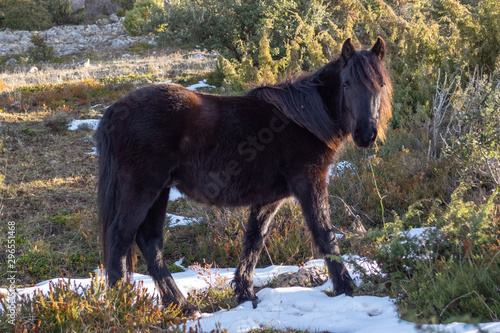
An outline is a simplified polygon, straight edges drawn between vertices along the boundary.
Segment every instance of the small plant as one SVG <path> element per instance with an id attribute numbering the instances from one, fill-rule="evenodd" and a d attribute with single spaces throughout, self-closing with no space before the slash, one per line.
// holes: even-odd
<path id="1" fill-rule="evenodd" d="M 71 118 L 68 114 L 68 113 L 60 111 L 55 114 L 55 115 L 48 117 L 44 120 L 44 125 L 52 132 L 58 134 L 64 133 L 68 128 Z"/>
<path id="2" fill-rule="evenodd" d="M 48 45 L 45 39 L 39 33 L 35 33 L 31 35 L 31 41 L 34 46 L 29 49 L 30 58 L 34 61 L 48 61 L 53 59 L 54 55 L 54 48 Z"/>
<path id="3" fill-rule="evenodd" d="M 24 295 L 20 297 L 17 310 L 18 318 L 13 327 L 5 320 L 7 315 L 5 298 L 0 298 L 0 307 L 4 310 L 0 312 L 0 331 L 6 331 L 54 332 L 85 331 L 100 332 L 104 331 L 123 332 L 137 331 L 146 332 L 156 332 L 158 328 L 178 329 L 184 322 L 180 318 L 181 312 L 176 306 L 170 306 L 164 309 L 159 306 L 161 302 L 156 298 L 149 295 L 141 283 L 135 284 L 118 282 L 116 286 L 108 289 L 101 270 L 101 274 L 91 274 L 91 281 L 89 286 L 77 285 L 70 280 L 61 280 L 57 283 L 51 283 L 48 292 L 44 293 L 37 291 L 32 296 Z"/>
<path id="4" fill-rule="evenodd" d="M 188 300 L 198 305 L 198 306 L 202 312 L 215 312 L 224 309 L 229 309 L 238 305 L 237 300 L 230 285 L 228 285 L 226 277 L 220 275 L 220 271 L 215 264 L 208 264 L 204 261 L 202 264 L 196 263 L 188 268 L 198 273 L 198 278 L 202 280 L 207 284 L 208 288 L 200 291 L 196 290 L 190 294 Z"/>

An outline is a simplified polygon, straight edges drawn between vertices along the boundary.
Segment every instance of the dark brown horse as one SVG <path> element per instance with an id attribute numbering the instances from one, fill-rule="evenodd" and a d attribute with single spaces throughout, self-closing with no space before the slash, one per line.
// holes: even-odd
<path id="1" fill-rule="evenodd" d="M 257 301 L 253 288 L 253 272 L 276 212 L 285 199 L 296 196 L 315 243 L 322 254 L 339 256 L 340 252 L 331 226 L 326 181 L 328 168 L 339 146 L 351 136 L 358 147 L 371 147 L 378 136 L 383 139 L 388 120 L 391 115 L 391 81 L 382 62 L 385 51 L 385 42 L 379 37 L 371 50 L 356 51 L 349 38 L 343 45 L 340 56 L 314 73 L 293 82 L 255 88 L 242 97 L 227 97 L 193 92 L 174 84 L 153 85 L 133 92 L 108 108 L 96 132 L 99 156 L 99 186 L 98 191 L 99 219 L 103 229 L 104 259 L 110 286 L 133 270 L 132 257 L 134 241 L 142 252 L 165 305 L 173 303 L 180 305 L 189 315 L 198 311 L 188 303 L 176 285 L 162 257 L 165 215 L 170 189 L 174 185 L 188 197 L 206 204 L 222 206 L 251 206 L 240 262 L 232 282 L 240 302 L 251 300 L 256 307 Z M 352 281 L 343 264 L 327 256 L 326 260 L 337 294 L 352 294 Z"/>

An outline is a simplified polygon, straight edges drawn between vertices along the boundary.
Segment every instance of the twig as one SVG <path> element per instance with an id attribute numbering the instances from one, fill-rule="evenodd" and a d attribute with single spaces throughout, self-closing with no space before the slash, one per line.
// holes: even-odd
<path id="1" fill-rule="evenodd" d="M 270 260 L 272 266 L 274 266 L 274 264 L 269 252 L 265 243 L 264 244 L 264 248 Z"/>
<path id="2" fill-rule="evenodd" d="M 477 296 L 477 292 L 476 291 L 472 291 L 468 293 L 460 296 L 456 298 L 446 305 L 446 306 L 441 312 L 439 316 L 442 317 L 442 316 L 446 310 L 447 310 L 449 306 L 455 302 L 460 299 L 468 296 L 472 294 L 476 294 Z"/>
<path id="3" fill-rule="evenodd" d="M 353 216 L 355 221 L 353 223 L 356 225 L 354 229 L 360 233 L 365 233 L 366 231 L 366 229 L 362 223 L 362 222 L 358 215 L 354 213 L 350 206 L 341 198 L 337 196 L 333 197 L 336 198 L 340 200 L 344 205 L 347 210 L 348 210 L 350 215 Z M 339 230 L 341 233 L 345 235 L 342 231 Z"/>
<path id="4" fill-rule="evenodd" d="M 369 163 L 373 179 L 374 183 L 380 202 L 382 213 L 382 217 L 383 223 L 384 229 L 386 224 L 385 217 L 383 201 L 383 198 L 380 193 L 375 176 L 373 168 L 371 161 L 369 161 Z"/>

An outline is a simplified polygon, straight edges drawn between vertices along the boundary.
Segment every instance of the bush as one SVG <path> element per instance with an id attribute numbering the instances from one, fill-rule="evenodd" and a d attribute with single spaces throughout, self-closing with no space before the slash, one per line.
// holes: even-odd
<path id="1" fill-rule="evenodd" d="M 47 9 L 30 0 L 20 0 L 14 1 L 10 0 L 5 4 L 4 11 L 5 15 L 4 22 L 4 26 L 11 29 L 20 30 L 46 30 L 53 26 L 53 22 L 51 20 L 51 16 Z"/>
<path id="2" fill-rule="evenodd" d="M 77 286 L 72 280 L 60 281 L 56 284 L 51 282 L 50 289 L 45 295 L 40 291 L 35 292 L 33 296 L 23 295 L 17 303 L 18 318 L 13 325 L 8 322 L 7 299 L 0 298 L 0 330 L 18 332 L 62 332 L 79 331 L 100 332 L 104 331 L 123 332 L 156 332 L 162 329 L 169 329 L 175 331 L 180 331 L 181 319 L 179 318 L 181 311 L 173 305 L 165 308 L 158 307 L 158 299 L 148 294 L 142 283 L 133 284 L 118 282 L 114 288 L 106 287 L 106 280 L 100 275 L 91 275 L 92 281 L 88 287 Z"/>
<path id="3" fill-rule="evenodd" d="M 60 111 L 55 114 L 55 115 L 48 117 L 44 120 L 44 124 L 51 132 L 59 134 L 66 132 L 68 129 L 69 124 L 72 119 L 71 118 L 68 114 L 68 113 Z"/>
<path id="4" fill-rule="evenodd" d="M 150 32 L 151 27 L 150 26 L 151 15 L 162 10 L 160 6 L 155 0 L 142 0 L 135 3 L 132 10 L 128 11 L 125 15 L 125 20 L 124 18 L 123 24 L 125 28 L 132 36 L 136 36 L 145 33 Z"/>
<path id="5" fill-rule="evenodd" d="M 70 24 L 74 22 L 72 15 L 73 11 L 72 12 L 71 0 L 46 0 L 40 1 L 44 3 L 44 7 L 47 9 L 51 16 L 53 22 L 57 25 Z"/>
<path id="6" fill-rule="evenodd" d="M 30 58 L 34 61 L 47 61 L 53 59 L 54 55 L 54 47 L 48 46 L 44 38 L 39 34 L 32 34 L 31 38 L 31 42 L 32 42 L 34 46 L 30 47 L 29 52 Z"/>
<path id="7" fill-rule="evenodd" d="M 445 259 L 428 263 L 421 262 L 417 266 L 416 272 L 411 279 L 404 281 L 401 285 L 405 292 L 405 298 L 398 303 L 405 319 L 420 322 L 448 323 L 458 321 L 463 321 L 471 323 L 495 321 L 499 321 L 500 305 L 498 298 L 498 286 L 500 282 L 500 260 L 490 251 L 466 260 L 458 260 L 454 258 Z"/>
<path id="8" fill-rule="evenodd" d="M 500 92 L 499 71 L 495 80 L 494 75 L 481 77 L 476 69 L 464 89 L 458 89 L 454 95 L 450 97 L 450 107 L 454 109 L 448 126 L 451 130 L 443 135 L 450 140 L 445 142 L 446 148 L 445 153 L 456 158 L 460 166 L 463 176 L 473 183 L 488 183 L 495 187 L 500 187 Z"/>
<path id="9" fill-rule="evenodd" d="M 326 6 L 320 1 L 312 0 L 294 0 L 282 1 L 272 0 L 263 2 L 254 0 L 244 2 L 204 0 L 200 1 L 195 0 L 181 1 L 172 1 L 164 8 L 157 7 L 149 9 L 149 21 L 143 23 L 148 26 L 144 31 L 155 31 L 161 43 L 197 45 L 206 49 L 218 51 L 221 55 L 230 60 L 234 59 L 240 62 L 247 56 L 258 66 L 258 54 L 259 44 L 263 36 L 267 37 L 270 47 L 270 53 L 272 57 L 283 57 L 286 53 L 286 44 L 289 39 L 294 36 L 303 24 L 314 27 L 321 25 L 327 18 Z"/>
<path id="10" fill-rule="evenodd" d="M 376 259 L 383 271 L 391 279 L 393 296 L 399 299 L 399 304 L 406 319 L 428 322 L 450 322 L 458 319 L 464 320 L 463 315 L 468 314 L 468 321 L 483 321 L 497 320 L 500 307 L 497 297 L 497 287 L 500 282 L 500 261 L 499 250 L 500 222 L 498 212 L 496 192 L 483 202 L 477 203 L 466 200 L 467 187 L 462 185 L 453 193 L 450 203 L 444 206 L 437 200 L 428 209 L 432 212 L 422 219 L 422 209 L 426 209 L 423 201 L 412 205 L 402 217 L 396 216 L 382 228 L 373 229 L 367 232 L 364 245 L 370 244 L 372 258 Z M 422 237 L 409 236 L 405 231 L 416 217 L 421 219 L 420 225 L 429 227 Z"/>

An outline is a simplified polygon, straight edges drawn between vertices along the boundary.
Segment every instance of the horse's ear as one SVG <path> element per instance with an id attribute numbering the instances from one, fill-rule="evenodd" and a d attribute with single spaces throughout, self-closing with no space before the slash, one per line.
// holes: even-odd
<path id="1" fill-rule="evenodd" d="M 384 41 L 379 35 L 376 42 L 372 48 L 371 51 L 372 52 L 379 57 L 380 60 L 383 60 L 385 53 L 386 46 Z"/>
<path id="2" fill-rule="evenodd" d="M 351 40 L 351 38 L 348 38 L 343 44 L 341 53 L 343 60 L 347 63 L 349 59 L 353 56 L 355 52 L 355 48 L 352 43 Z"/>

